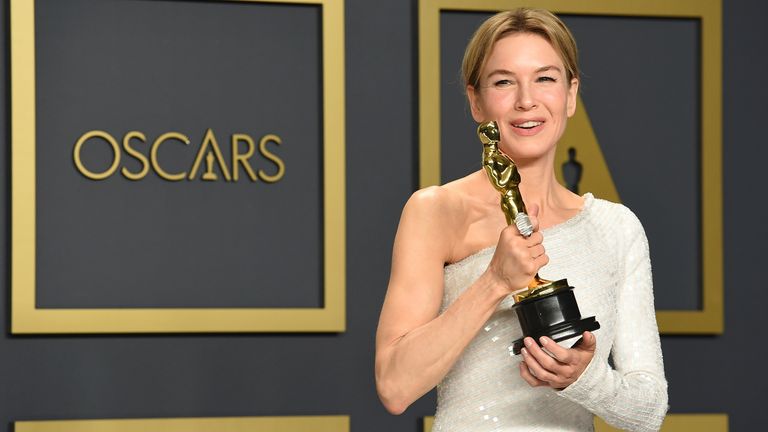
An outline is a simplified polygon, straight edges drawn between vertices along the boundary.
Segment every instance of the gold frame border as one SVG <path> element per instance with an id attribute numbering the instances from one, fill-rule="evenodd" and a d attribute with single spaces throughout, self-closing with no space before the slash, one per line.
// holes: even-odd
<path id="1" fill-rule="evenodd" d="M 687 432 L 691 431 L 706 432 L 728 432 L 729 428 L 728 419 L 728 414 L 668 414 L 665 418 L 661 428 L 659 432 Z M 609 432 L 618 430 L 609 425 L 599 418 L 595 417 L 594 424 L 595 428 L 595 432 Z M 434 416 L 424 417 L 423 424 L 423 428 L 424 432 L 430 432 L 434 421 Z"/>
<path id="2" fill-rule="evenodd" d="M 701 19 L 701 188 L 702 310 L 658 310 L 656 318 L 662 334 L 723 334 L 724 319 L 723 302 L 722 139 L 722 0 L 645 0 L 641 2 L 630 2 L 611 0 L 592 0 L 581 2 L 566 0 L 536 0 L 536 6 L 558 13 L 580 15 L 693 18 Z M 419 0 L 419 176 L 420 188 L 440 183 L 440 111 L 434 107 L 440 107 L 440 26 L 439 15 L 442 10 L 492 12 L 526 6 L 528 2 L 516 0 Z"/>
<path id="3" fill-rule="evenodd" d="M 230 332 L 345 332 L 345 285 L 346 281 L 345 232 L 345 135 L 344 56 L 344 0 L 220 0 L 231 2 L 304 4 L 318 4 L 322 9 L 324 172 L 324 308 L 224 308 L 36 309 L 35 274 L 36 221 L 35 158 L 36 144 L 35 83 L 34 0 L 10 0 L 10 16 L 12 141 L 11 240 L 12 333 L 187 333 Z"/>
<path id="4" fill-rule="evenodd" d="M 14 422 L 14 431 L 19 432 L 137 432 L 154 431 L 177 432 L 249 432 L 253 431 L 268 432 L 282 432 L 288 430 L 295 432 L 350 432 L 350 416 L 286 416 L 284 417 L 237 417 L 215 418 L 179 418 L 157 419 L 116 419 L 94 420 L 58 420 L 22 421 Z"/>

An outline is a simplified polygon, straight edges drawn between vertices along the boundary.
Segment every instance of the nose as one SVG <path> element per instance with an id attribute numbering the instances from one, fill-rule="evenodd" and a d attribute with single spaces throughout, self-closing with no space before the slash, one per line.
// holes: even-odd
<path id="1" fill-rule="evenodd" d="M 515 108 L 520 111 L 528 111 L 536 108 L 536 104 L 534 96 L 528 84 L 522 84 L 518 86 L 517 99 L 515 104 Z"/>

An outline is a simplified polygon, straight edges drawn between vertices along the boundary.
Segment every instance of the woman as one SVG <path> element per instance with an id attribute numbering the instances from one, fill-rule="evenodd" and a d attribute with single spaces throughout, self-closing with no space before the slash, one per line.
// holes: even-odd
<path id="1" fill-rule="evenodd" d="M 376 348 L 376 379 L 379 396 L 389 411 L 397 415 L 433 387 L 438 386 L 438 404 L 434 431 L 536 430 L 592 430 L 593 414 L 618 427 L 630 430 L 658 430 L 666 412 L 667 392 L 655 319 L 647 241 L 640 222 L 628 208 L 587 195 L 577 196 L 556 182 L 554 171 L 555 148 L 576 106 L 579 78 L 574 39 L 562 22 L 546 10 L 520 9 L 495 15 L 480 26 L 466 49 L 462 70 L 472 116 L 478 122 L 497 120 L 501 138 L 500 148 L 517 163 L 522 180 L 519 186 L 534 223 L 535 233 L 526 239 L 512 226 L 508 226 L 499 205 L 499 195 L 481 170 L 440 187 L 431 187 L 415 192 L 404 208 L 394 245 L 391 277 L 378 328 Z M 569 278 L 584 316 L 595 315 L 603 327 L 593 333 L 586 332 L 575 346 L 542 338 L 540 346 L 527 337 L 522 356 L 511 356 L 507 347 L 521 335 L 510 294 L 525 287 L 537 271 L 546 279 Z"/>

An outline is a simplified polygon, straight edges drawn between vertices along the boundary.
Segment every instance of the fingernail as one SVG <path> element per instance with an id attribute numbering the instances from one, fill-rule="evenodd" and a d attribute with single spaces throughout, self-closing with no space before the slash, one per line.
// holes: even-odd
<path id="1" fill-rule="evenodd" d="M 522 348 L 521 350 L 521 354 L 522 352 L 523 356 L 527 356 L 528 354 L 528 350 L 527 352 L 526 348 Z"/>
<path id="2" fill-rule="evenodd" d="M 546 345 L 548 343 L 548 339 L 545 337 L 543 336 L 539 339 L 542 345 Z"/>
<path id="3" fill-rule="evenodd" d="M 531 346 L 533 342 L 531 338 L 529 337 L 528 337 L 524 339 L 524 341 L 525 345 L 529 347 Z"/>

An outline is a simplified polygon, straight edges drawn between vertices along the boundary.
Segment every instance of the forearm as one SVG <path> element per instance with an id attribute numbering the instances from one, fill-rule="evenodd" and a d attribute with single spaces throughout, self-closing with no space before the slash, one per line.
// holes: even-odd
<path id="1" fill-rule="evenodd" d="M 410 331 L 379 350 L 376 361 L 376 375 L 378 392 L 384 404 L 391 413 L 398 414 L 405 410 L 410 404 L 437 385 L 448 372 L 506 295 L 507 289 L 486 272 L 449 306 L 443 313 L 427 323 Z"/>
<path id="2" fill-rule="evenodd" d="M 580 404 L 613 426 L 630 431 L 658 431 L 667 411 L 667 384 L 664 376 L 651 371 L 638 370 L 623 374 L 611 368 L 605 360 L 595 357 L 588 368 L 575 384 L 558 393 L 562 396 Z"/>

